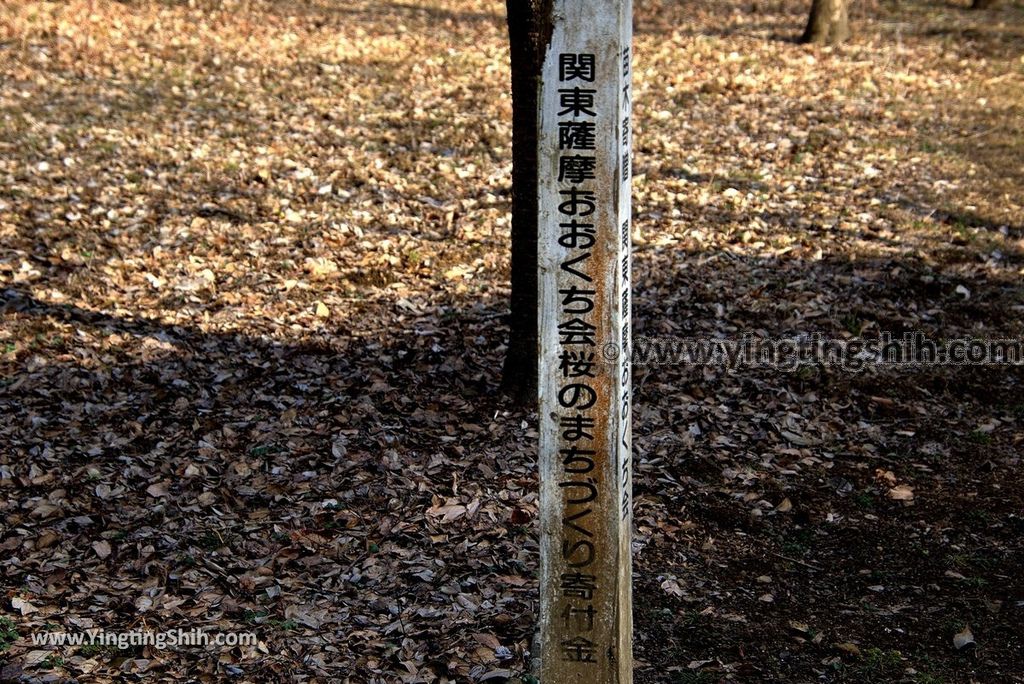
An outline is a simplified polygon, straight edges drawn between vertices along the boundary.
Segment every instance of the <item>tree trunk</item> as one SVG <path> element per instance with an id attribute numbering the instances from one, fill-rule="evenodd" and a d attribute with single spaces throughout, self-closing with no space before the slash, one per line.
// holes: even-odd
<path id="1" fill-rule="evenodd" d="M 978 9 L 983 10 L 992 8 L 996 6 L 999 0 L 973 0 L 972 2 L 971 9 Z"/>
<path id="2" fill-rule="evenodd" d="M 513 107 L 513 156 L 512 185 L 510 337 L 503 368 L 502 388 L 519 406 L 532 406 L 536 403 L 538 380 L 538 284 L 537 261 L 538 217 L 538 180 L 537 161 L 539 77 L 544 53 L 550 40 L 552 0 L 506 0 L 511 59 L 511 84 Z"/>
<path id="3" fill-rule="evenodd" d="M 804 33 L 799 42 L 820 45 L 835 45 L 843 42 L 849 38 L 850 34 L 848 12 L 849 0 L 813 0 L 810 16 Z"/>

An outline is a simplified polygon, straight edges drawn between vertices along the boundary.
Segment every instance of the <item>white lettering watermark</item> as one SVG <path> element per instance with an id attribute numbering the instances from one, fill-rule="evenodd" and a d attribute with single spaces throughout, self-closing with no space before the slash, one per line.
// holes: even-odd
<path id="1" fill-rule="evenodd" d="M 816 332 L 784 338 L 760 337 L 748 334 L 738 338 L 668 338 L 636 337 L 629 355 L 631 364 L 637 366 L 677 365 L 694 366 L 720 366 L 732 369 L 749 368 L 768 368 L 785 371 L 793 371 L 805 366 L 821 365 L 856 372 L 871 366 L 905 366 L 918 367 L 936 365 L 960 366 L 1001 365 L 1024 366 L 1024 339 L 986 339 L 964 338 L 934 340 L 919 332 L 908 332 L 898 336 L 886 332 L 873 339 L 855 338 L 835 339 Z M 612 362 L 619 358 L 621 351 L 617 343 L 609 342 L 600 350 L 603 361 Z"/>
<path id="2" fill-rule="evenodd" d="M 124 650 L 137 646 L 151 646 L 159 650 L 182 647 L 218 647 L 255 646 L 258 642 L 257 634 L 247 632 L 208 632 L 202 629 L 154 631 L 150 630 L 110 631 L 98 629 L 91 629 L 81 632 L 38 632 L 31 635 L 32 646 L 84 646 L 109 647 Z"/>

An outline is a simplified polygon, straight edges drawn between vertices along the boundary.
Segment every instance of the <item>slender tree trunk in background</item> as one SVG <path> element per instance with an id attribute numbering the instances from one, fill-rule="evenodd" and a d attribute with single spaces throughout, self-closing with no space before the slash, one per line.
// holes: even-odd
<path id="1" fill-rule="evenodd" d="M 989 9 L 996 6 L 998 4 L 998 0 L 973 0 L 972 2 L 971 9 Z"/>
<path id="2" fill-rule="evenodd" d="M 510 336 L 503 369 L 502 388 L 519 406 L 532 406 L 536 404 L 538 379 L 538 276 L 537 271 L 538 201 L 537 150 L 538 129 L 537 110 L 540 71 L 545 49 L 550 39 L 552 0 L 506 0 L 507 20 L 511 52 L 511 85 L 513 105 L 513 148 L 511 250 L 511 299 Z"/>
<path id="3" fill-rule="evenodd" d="M 811 11 L 807 26 L 800 42 L 821 45 L 835 45 L 843 42 L 849 38 L 850 34 L 848 12 L 849 0 L 813 0 Z"/>

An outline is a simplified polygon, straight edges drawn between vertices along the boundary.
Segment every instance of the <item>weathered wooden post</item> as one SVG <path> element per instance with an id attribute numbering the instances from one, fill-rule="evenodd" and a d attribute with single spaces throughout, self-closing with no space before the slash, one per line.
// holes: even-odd
<path id="1" fill-rule="evenodd" d="M 543 62 L 538 112 L 539 242 L 541 573 L 540 681 L 544 684 L 632 682 L 630 345 L 630 151 L 632 0 L 553 0 L 553 32 Z"/>

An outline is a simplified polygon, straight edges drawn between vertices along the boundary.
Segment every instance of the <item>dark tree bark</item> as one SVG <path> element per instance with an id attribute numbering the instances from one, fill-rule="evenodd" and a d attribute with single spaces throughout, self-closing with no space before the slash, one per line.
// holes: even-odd
<path id="1" fill-rule="evenodd" d="M 972 0 L 971 9 L 981 9 L 979 10 L 989 9 L 994 7 L 998 4 L 998 0 Z"/>
<path id="2" fill-rule="evenodd" d="M 810 16 L 805 30 L 800 42 L 821 45 L 835 45 L 843 42 L 849 38 L 850 34 L 848 11 L 849 0 L 813 0 Z"/>
<path id="3" fill-rule="evenodd" d="M 538 211 L 538 181 L 537 158 L 538 126 L 537 116 L 540 75 L 544 54 L 551 37 L 552 0 L 506 0 L 507 18 L 511 57 L 511 84 L 513 107 L 513 146 L 511 249 L 511 293 L 510 336 L 503 369 L 502 388 L 519 406 L 533 406 L 537 398 L 538 374 L 538 278 L 537 269 Z"/>

